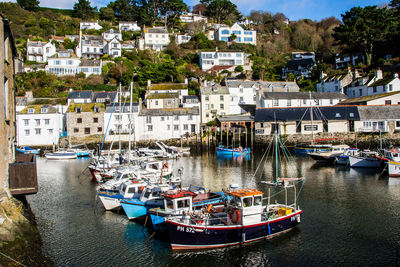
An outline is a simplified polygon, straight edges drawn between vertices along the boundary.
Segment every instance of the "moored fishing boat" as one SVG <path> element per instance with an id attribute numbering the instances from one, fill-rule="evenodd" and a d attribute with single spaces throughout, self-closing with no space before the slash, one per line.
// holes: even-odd
<path id="1" fill-rule="evenodd" d="M 279 174 L 278 143 L 285 152 L 280 154 L 288 160 L 292 158 L 284 148 L 281 140 L 278 141 L 277 133 L 275 133 L 275 147 L 274 145 L 276 178 L 273 182 L 265 182 L 270 186 L 267 197 L 268 201 L 266 205 L 263 205 L 263 199 L 264 193 L 255 189 L 238 189 L 228 192 L 231 198 L 222 209 L 209 207 L 205 210 L 197 211 L 190 211 L 185 213 L 181 216 L 171 216 L 165 219 L 166 224 L 171 244 L 172 250 L 187 250 L 210 249 L 245 244 L 255 241 L 269 238 L 288 231 L 300 223 L 300 218 L 302 211 L 297 205 L 297 194 L 296 185 L 298 182 L 303 183 L 305 177 L 293 178 L 278 178 Z M 282 188 L 285 193 L 285 204 L 276 203 L 271 205 L 271 187 Z M 294 203 L 288 205 L 288 191 L 292 187 L 294 194 L 293 199 Z"/>
<path id="2" fill-rule="evenodd" d="M 384 165 L 385 163 L 388 172 L 389 177 L 400 177 L 400 148 L 392 148 L 388 149 L 383 149 L 381 157 L 378 157 Z"/>
<path id="3" fill-rule="evenodd" d="M 250 154 L 250 148 L 241 148 L 243 147 L 233 148 L 225 147 L 221 145 L 216 148 L 217 156 L 219 155 L 232 156 L 241 156 Z"/>
<path id="4" fill-rule="evenodd" d="M 46 159 L 57 160 L 62 160 L 75 159 L 77 158 L 77 154 L 73 151 L 66 150 L 64 151 L 58 151 L 51 153 L 46 153 L 45 155 Z"/>
<path id="5" fill-rule="evenodd" d="M 16 151 L 20 152 L 18 153 L 29 154 L 35 154 L 35 155 L 39 154 L 40 150 L 41 149 L 34 149 L 27 146 L 23 146 L 25 147 L 20 147 L 16 148 Z"/>
<path id="6" fill-rule="evenodd" d="M 307 153 L 308 156 L 317 161 L 321 161 L 325 162 L 334 163 L 336 158 L 336 156 L 343 154 L 344 152 L 350 148 L 348 145 L 333 145 L 331 148 L 326 151 L 312 152 Z"/>
<path id="7" fill-rule="evenodd" d="M 381 167 L 380 161 L 377 159 L 378 154 L 377 152 L 366 150 L 362 151 L 360 151 L 358 155 L 349 155 L 349 163 L 350 167 L 371 168 L 377 168 Z"/>

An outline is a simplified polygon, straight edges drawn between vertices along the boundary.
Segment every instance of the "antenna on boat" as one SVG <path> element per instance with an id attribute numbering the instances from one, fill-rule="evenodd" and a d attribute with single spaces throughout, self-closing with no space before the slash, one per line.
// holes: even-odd
<path id="1" fill-rule="evenodd" d="M 133 85 L 133 81 L 131 82 L 130 93 L 130 99 L 129 116 L 129 137 L 128 152 L 129 150 L 128 159 L 128 164 L 130 164 L 131 154 L 131 144 L 132 126 L 132 103 Z"/>
<path id="2" fill-rule="evenodd" d="M 314 134 L 313 119 L 313 106 L 311 94 L 311 91 L 309 91 L 310 103 L 310 111 L 311 127 L 311 132 L 312 136 L 311 140 L 311 144 L 314 145 Z"/>

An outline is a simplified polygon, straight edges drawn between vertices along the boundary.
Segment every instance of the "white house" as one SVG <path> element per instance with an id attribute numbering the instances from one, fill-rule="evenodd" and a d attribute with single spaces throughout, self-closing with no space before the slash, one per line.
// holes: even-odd
<path id="1" fill-rule="evenodd" d="M 68 75 L 74 75 L 80 72 L 79 71 L 80 60 L 70 49 L 68 50 L 58 50 L 56 54 L 51 57 L 48 58 L 48 63 L 45 68 L 46 72 L 52 73 L 59 76 Z"/>
<path id="2" fill-rule="evenodd" d="M 229 114 L 238 114 L 247 113 L 244 109 L 239 106 L 241 105 L 254 105 L 255 107 L 256 101 L 256 97 L 258 89 L 261 85 L 259 82 L 255 81 L 238 80 L 234 80 L 226 79 L 225 82 L 227 88 L 228 88 L 230 96 L 230 110 Z"/>
<path id="3" fill-rule="evenodd" d="M 119 22 L 119 30 L 120 32 L 125 31 L 139 31 L 142 29 L 138 26 L 137 22 L 132 22 L 123 21 Z"/>
<path id="4" fill-rule="evenodd" d="M 335 105 L 344 100 L 347 99 L 347 96 L 341 93 L 331 93 L 309 92 L 271 92 L 260 90 L 257 99 L 257 108 L 287 107 L 303 107 L 316 106 L 314 107 L 323 106 L 331 106 Z"/>
<path id="5" fill-rule="evenodd" d="M 130 103 L 111 103 L 106 106 L 106 110 L 104 114 L 104 134 L 106 134 L 106 141 L 118 141 L 120 137 L 122 141 L 129 141 L 129 134 L 132 141 L 136 140 L 135 134 L 136 132 L 137 117 L 140 111 L 140 106 L 137 102 L 132 104 L 132 110 L 130 110 L 131 106 Z"/>
<path id="6" fill-rule="evenodd" d="M 144 28 L 142 38 L 138 38 L 138 46 L 140 50 L 148 49 L 152 50 L 161 51 L 165 49 L 165 48 L 170 42 L 169 34 L 167 29 L 163 27 L 154 27 L 152 28 Z"/>
<path id="7" fill-rule="evenodd" d="M 148 80 L 148 84 L 146 94 L 146 99 L 150 99 L 149 96 L 155 94 L 160 95 L 156 97 L 162 97 L 162 95 L 175 94 L 178 96 L 178 105 L 182 105 L 183 103 L 183 98 L 184 96 L 188 96 L 188 81 L 189 80 L 185 79 L 185 83 L 169 83 L 155 84 L 151 84 L 151 80 Z M 152 101 L 154 101 L 158 99 L 158 98 L 151 97 Z M 172 97 L 166 97 L 170 99 Z M 162 108 L 161 106 L 158 108 Z"/>
<path id="8" fill-rule="evenodd" d="M 313 52 L 292 52 L 291 56 L 291 60 L 288 61 L 285 68 L 282 69 L 282 78 L 286 80 L 287 74 L 291 73 L 295 75 L 297 77 L 306 77 L 306 78 L 310 77 L 312 69 L 315 65 L 315 53 Z"/>
<path id="9" fill-rule="evenodd" d="M 110 55 L 109 56 L 114 58 L 116 57 L 120 57 L 122 53 L 122 46 L 120 42 L 115 38 L 114 38 L 106 44 L 103 50 L 104 54 Z"/>
<path id="10" fill-rule="evenodd" d="M 193 95 L 189 95 L 187 96 L 183 96 L 183 107 L 186 108 L 196 108 L 200 109 L 200 100 L 198 96 Z"/>
<path id="11" fill-rule="evenodd" d="M 190 41 L 191 37 L 190 35 L 186 34 L 182 35 L 176 35 L 175 37 L 175 41 L 177 45 L 183 44 L 184 43 L 188 43 Z"/>
<path id="12" fill-rule="evenodd" d="M 250 68 L 246 63 L 246 56 L 244 52 L 238 51 L 221 51 L 215 50 L 217 51 L 200 51 L 199 58 L 199 63 L 202 70 L 205 71 L 209 70 L 216 66 L 239 66 L 239 65 L 244 67 L 244 69 Z"/>
<path id="13" fill-rule="evenodd" d="M 157 109 L 174 108 L 178 108 L 180 103 L 179 97 L 179 93 L 153 93 L 149 94 L 146 94 L 145 101 L 146 99 L 146 105 L 147 109 Z"/>
<path id="14" fill-rule="evenodd" d="M 318 92 L 336 92 L 345 93 L 348 86 L 352 83 L 353 79 L 353 75 L 349 69 L 347 73 L 340 74 L 336 75 L 326 75 L 323 73 L 321 73 L 321 81 L 316 85 L 317 91 Z"/>
<path id="15" fill-rule="evenodd" d="M 392 133 L 400 130 L 400 105 L 390 106 L 358 106 L 360 120 L 355 122 L 355 130 L 358 132 L 388 132 Z"/>
<path id="16" fill-rule="evenodd" d="M 77 56 L 80 57 L 85 58 L 100 59 L 100 58 L 104 53 L 103 48 L 104 50 L 105 42 L 102 37 L 103 36 L 89 35 L 82 35 L 81 38 L 80 42 L 76 49 Z"/>
<path id="17" fill-rule="evenodd" d="M 207 17 L 204 16 L 200 14 L 190 13 L 192 12 L 186 12 L 188 13 L 181 14 L 180 17 L 181 22 L 188 23 L 192 22 L 203 21 L 207 22 Z"/>
<path id="18" fill-rule="evenodd" d="M 136 136 L 136 140 L 165 140 L 175 138 L 180 138 L 187 135 L 199 133 L 200 125 L 200 116 L 199 109 L 193 108 L 178 108 L 176 109 L 142 109 L 137 117 L 138 119 L 137 127 L 135 132 Z"/>
<path id="19" fill-rule="evenodd" d="M 228 42 L 232 41 L 237 43 L 250 44 L 256 45 L 256 31 L 250 30 L 246 30 L 241 26 L 238 23 L 234 23 L 231 27 L 227 26 L 223 26 L 218 28 L 215 33 L 215 39 L 219 41 L 223 41 Z M 236 37 L 233 41 L 232 39 L 232 35 L 235 35 Z"/>
<path id="20" fill-rule="evenodd" d="M 382 71 L 379 69 L 375 71 L 374 76 L 368 77 L 362 77 L 355 80 L 349 86 L 346 93 L 350 98 L 356 97 L 360 97 L 373 95 L 391 92 L 400 91 L 400 81 L 397 73 L 393 74 L 393 76 L 385 78 L 383 76 Z"/>
<path id="21" fill-rule="evenodd" d="M 49 57 L 53 56 L 56 52 L 56 46 L 50 42 L 32 41 L 31 42 L 28 38 L 27 42 L 27 46 L 26 50 L 27 54 L 27 60 L 30 61 L 35 61 L 39 63 L 43 63 L 47 62 L 48 57 Z"/>
<path id="22" fill-rule="evenodd" d="M 339 103 L 341 105 L 366 105 L 370 106 L 381 105 L 399 105 L 400 103 L 400 91 L 393 91 L 395 92 L 391 92 L 369 96 L 359 97 L 353 98 L 349 98 Z"/>
<path id="23" fill-rule="evenodd" d="M 101 30 L 102 28 L 103 27 L 98 24 L 98 21 L 84 21 L 80 22 L 80 30 Z"/>
<path id="24" fill-rule="evenodd" d="M 41 105 L 31 105 L 17 113 L 16 117 L 17 127 L 17 143 L 21 146 L 27 145 L 33 146 L 56 145 L 58 144 L 59 138 L 64 128 L 63 121 L 63 114 L 61 106 Z"/>
<path id="25" fill-rule="evenodd" d="M 109 29 L 108 31 L 102 33 L 103 40 L 104 38 L 106 41 L 110 41 L 115 38 L 116 39 L 120 41 L 122 41 L 122 36 L 121 32 L 113 29 Z"/>
<path id="26" fill-rule="evenodd" d="M 222 116 L 225 115 L 230 114 L 230 100 L 229 91 L 227 87 L 216 85 L 208 86 L 206 84 L 200 88 L 201 98 L 201 124 L 206 123 L 214 119 L 218 116 Z"/>
<path id="27" fill-rule="evenodd" d="M 354 66 L 358 64 L 359 63 L 364 63 L 365 60 L 364 57 L 363 53 L 356 53 L 352 54 L 336 54 L 335 59 L 335 69 L 341 69 L 346 68 L 350 66 Z"/>
<path id="28" fill-rule="evenodd" d="M 79 73 L 81 72 L 85 74 L 86 78 L 87 77 L 93 74 L 94 75 L 101 75 L 102 71 L 102 61 L 100 60 L 87 60 L 83 59 L 80 63 L 79 65 L 78 72 Z"/>
<path id="29" fill-rule="evenodd" d="M 74 91 L 71 89 L 70 89 L 68 97 L 68 106 L 70 106 L 70 103 L 73 102 L 76 104 L 92 103 L 93 92 L 91 91 L 85 90 L 87 91 Z"/>
<path id="30" fill-rule="evenodd" d="M 131 51 L 135 49 L 136 47 L 136 42 L 131 40 L 132 41 L 127 41 L 121 42 L 121 48 L 122 50 Z"/>

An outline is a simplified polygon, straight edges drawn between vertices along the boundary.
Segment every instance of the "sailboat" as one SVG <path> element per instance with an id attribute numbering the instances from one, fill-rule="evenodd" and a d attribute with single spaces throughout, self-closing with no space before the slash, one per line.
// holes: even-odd
<path id="1" fill-rule="evenodd" d="M 252 242 L 269 238 L 289 231 L 300 223 L 302 211 L 297 204 L 298 191 L 296 189 L 296 184 L 299 183 L 303 184 L 305 177 L 283 178 L 278 177 L 279 171 L 278 146 L 284 147 L 282 143 L 278 138 L 278 134 L 275 132 L 275 151 L 277 176 L 273 181 L 265 183 L 269 186 L 267 199 L 267 203 L 263 204 L 264 193 L 260 190 L 248 188 L 244 189 L 237 189 L 227 192 L 230 200 L 226 202 L 225 206 L 219 207 L 214 207 L 211 205 L 204 210 L 187 212 L 180 216 L 172 216 L 165 219 L 167 229 L 171 244 L 172 250 L 190 250 L 211 249 L 246 244 Z M 271 186 L 278 189 L 285 193 L 285 203 L 280 204 L 276 203 L 272 204 Z M 288 192 L 291 188 L 294 193 L 293 204 L 288 204 Z M 286 159 L 290 159 L 289 152 L 285 149 L 283 154 Z"/>

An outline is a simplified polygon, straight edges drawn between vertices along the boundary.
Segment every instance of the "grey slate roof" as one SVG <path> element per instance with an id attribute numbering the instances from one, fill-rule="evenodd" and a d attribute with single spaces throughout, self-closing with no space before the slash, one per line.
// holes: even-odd
<path id="1" fill-rule="evenodd" d="M 34 47 L 43 47 L 46 43 L 47 42 L 37 41 L 29 41 L 27 44 L 27 46 Z"/>
<path id="2" fill-rule="evenodd" d="M 26 106 L 27 104 L 27 98 L 25 97 L 15 97 L 15 101 L 16 101 L 15 105 L 18 106 Z"/>
<path id="3" fill-rule="evenodd" d="M 239 115 L 234 115 L 232 116 L 226 116 L 218 117 L 217 119 L 221 122 L 250 122 L 254 121 L 254 116 L 246 115 L 237 116 Z"/>
<path id="4" fill-rule="evenodd" d="M 118 93 L 113 91 L 111 92 L 94 92 L 93 95 L 93 100 L 95 103 L 98 98 L 99 98 L 103 99 L 108 97 L 109 98 L 111 102 L 113 102 L 117 94 Z"/>
<path id="5" fill-rule="evenodd" d="M 265 99 L 310 99 L 310 93 L 308 92 L 264 92 L 263 97 Z M 311 99 L 346 99 L 348 98 L 345 94 L 341 93 L 325 92 L 311 92 Z"/>
<path id="6" fill-rule="evenodd" d="M 301 107 L 297 108 L 268 108 L 256 109 L 254 122 L 263 122 L 284 121 L 298 121 L 302 120 L 309 121 L 311 120 L 310 111 L 310 107 Z M 356 106 L 327 106 L 325 107 L 313 108 L 313 120 L 360 120 L 360 116 L 358 110 Z"/>
<path id="7" fill-rule="evenodd" d="M 129 113 L 130 103 L 121 103 L 121 112 L 124 113 Z M 133 102 L 132 105 L 132 113 L 138 113 L 139 105 L 139 103 L 137 102 Z M 113 108 L 113 104 L 110 104 L 106 106 L 106 113 L 111 113 Z M 119 103 L 115 103 L 114 107 L 114 111 L 112 111 L 116 114 L 118 114 L 119 111 L 117 111 L 120 105 Z"/>
<path id="8" fill-rule="evenodd" d="M 101 61 L 99 60 L 94 60 L 82 59 L 80 64 L 79 66 L 97 67 L 101 67 Z"/>
<path id="9" fill-rule="evenodd" d="M 384 106 L 358 106 L 358 108 L 360 116 L 360 120 L 372 120 L 376 119 L 389 120 L 399 120 L 400 118 L 400 105 L 386 105 Z"/>
<path id="10" fill-rule="evenodd" d="M 167 29 L 166 29 L 162 27 L 157 27 L 153 28 L 148 28 L 146 29 L 147 33 L 168 33 Z"/>
<path id="11" fill-rule="evenodd" d="M 190 100 L 188 99 L 193 100 L 197 100 L 198 102 L 200 101 L 198 96 L 194 95 L 191 95 L 187 96 L 183 96 L 183 101 L 185 104 L 186 100 Z"/>
<path id="12" fill-rule="evenodd" d="M 163 109 L 142 109 L 140 113 L 139 112 L 139 116 L 165 116 L 184 115 L 199 115 L 199 109 L 197 108 L 167 108 Z"/>
<path id="13" fill-rule="evenodd" d="M 288 61 L 286 65 L 287 68 L 289 68 L 297 66 L 301 66 L 305 67 L 310 66 L 312 66 L 316 63 L 310 58 L 305 58 L 307 59 L 292 60 Z"/>
<path id="14" fill-rule="evenodd" d="M 91 98 L 92 96 L 92 91 L 71 91 L 70 93 L 69 91 L 68 99 L 80 99 Z"/>
<path id="15" fill-rule="evenodd" d="M 217 85 L 212 85 L 214 86 L 209 86 L 203 87 L 203 86 L 200 88 L 201 94 L 202 95 L 222 94 L 224 95 L 229 94 L 229 91 L 227 87 L 225 87 Z"/>
<path id="16" fill-rule="evenodd" d="M 298 92 L 300 89 L 296 82 L 278 81 L 260 81 L 238 80 L 231 80 L 227 79 L 226 81 L 225 79 L 226 86 L 229 88 L 237 88 L 241 86 L 244 88 L 251 88 L 249 87 L 262 88 L 265 92 L 266 90 L 273 91 L 285 91 Z"/>

